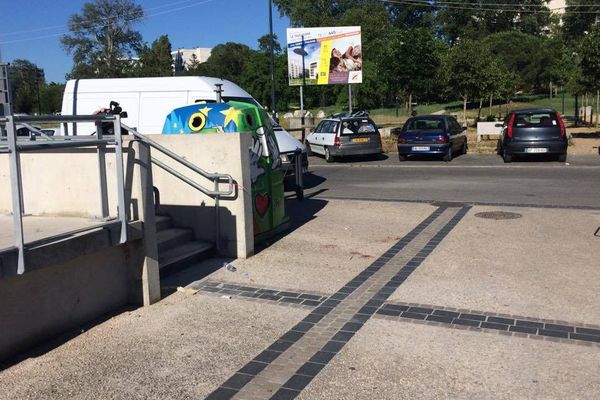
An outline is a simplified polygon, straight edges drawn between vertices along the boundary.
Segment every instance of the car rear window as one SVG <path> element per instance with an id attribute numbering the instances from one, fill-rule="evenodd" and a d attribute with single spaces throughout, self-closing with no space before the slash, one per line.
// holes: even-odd
<path id="1" fill-rule="evenodd" d="M 531 113 L 520 113 L 515 115 L 514 127 L 558 127 L 559 125 L 557 118 L 556 113 L 550 112 L 533 112 Z"/>
<path id="2" fill-rule="evenodd" d="M 443 132 L 445 129 L 444 122 L 442 119 L 434 118 L 418 118 L 416 119 L 412 119 L 407 122 L 405 130 L 409 131 L 426 132 L 436 131 L 437 132 Z"/>
<path id="3" fill-rule="evenodd" d="M 373 122 L 367 119 L 362 119 L 360 120 L 346 120 L 342 122 L 342 134 L 346 135 L 359 134 L 363 134 L 376 133 L 377 129 Z"/>

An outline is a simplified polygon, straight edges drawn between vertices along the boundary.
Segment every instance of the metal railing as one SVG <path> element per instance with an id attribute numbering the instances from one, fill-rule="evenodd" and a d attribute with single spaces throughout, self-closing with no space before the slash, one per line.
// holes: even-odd
<path id="1" fill-rule="evenodd" d="M 25 244 L 23 226 L 24 204 L 20 155 L 24 152 L 68 148 L 95 147 L 97 151 L 99 178 L 99 191 L 102 219 L 109 219 L 109 205 L 106 168 L 106 152 L 108 146 L 114 146 L 116 158 L 117 188 L 118 203 L 117 218 L 120 223 L 120 243 L 127 242 L 128 206 L 126 202 L 126 194 L 123 158 L 123 142 L 122 129 L 130 132 L 135 139 L 167 156 L 213 183 L 213 189 L 206 188 L 156 158 L 151 158 L 152 163 L 204 194 L 215 199 L 215 246 L 219 251 L 220 221 L 219 204 L 222 197 L 235 196 L 236 186 L 232 176 L 228 174 L 212 173 L 207 172 L 163 146 L 122 123 L 119 115 L 101 114 L 99 115 L 62 116 L 16 116 L 0 117 L 0 153 L 9 153 L 12 202 L 15 236 L 15 245 L 18 251 L 18 264 L 17 273 L 22 274 L 25 270 Z M 36 123 L 82 123 L 93 122 L 96 126 L 96 136 L 65 136 L 53 137 L 32 125 Z M 29 132 L 28 136 L 18 138 L 16 124 L 24 126 Z M 103 135 L 103 124 L 112 123 L 114 135 Z M 6 136 L 2 136 L 2 129 L 6 130 Z M 225 189 L 221 190 L 221 184 L 227 185 Z"/>
<path id="2" fill-rule="evenodd" d="M 235 184 L 232 176 L 228 174 L 214 173 L 207 172 L 163 146 L 138 132 L 134 129 L 123 124 L 121 126 L 134 136 L 136 140 L 145 144 L 174 160 L 213 183 L 213 190 L 206 188 L 158 159 L 151 157 L 152 163 L 172 175 L 204 194 L 215 199 L 215 246 L 218 252 L 220 248 L 220 233 L 220 201 L 221 197 L 231 196 L 235 194 Z M 220 183 L 227 184 L 227 190 L 220 190 Z"/>
<path id="3" fill-rule="evenodd" d="M 109 213 L 105 155 L 108 146 L 114 146 L 116 159 L 117 196 L 118 200 L 117 218 L 120 223 L 120 243 L 127 242 L 127 207 L 126 202 L 123 159 L 123 144 L 120 126 L 120 115 L 83 115 L 79 116 L 9 116 L 0 118 L 0 130 L 5 130 L 7 135 L 0 140 L 0 152 L 9 153 L 12 206 L 15 236 L 15 243 L 18 253 L 17 274 L 25 273 L 25 243 L 23 227 L 23 216 L 25 212 L 23 196 L 21 161 L 21 153 L 33 151 L 40 151 L 64 148 L 96 147 L 97 151 L 100 188 L 99 189 L 102 218 L 108 219 Z M 72 122 L 95 122 L 97 129 L 96 137 L 88 136 L 50 137 L 31 125 L 37 123 L 69 123 Z M 40 136 L 30 135 L 21 139 L 17 135 L 16 124 L 21 124 Z M 106 138 L 101 131 L 102 123 L 109 123 L 113 124 L 115 135 Z"/>

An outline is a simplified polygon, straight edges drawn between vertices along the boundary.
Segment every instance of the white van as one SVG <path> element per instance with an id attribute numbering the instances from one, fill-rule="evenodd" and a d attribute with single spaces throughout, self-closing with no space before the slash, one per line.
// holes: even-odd
<path id="1" fill-rule="evenodd" d="M 251 95 L 232 82 L 220 78 L 189 76 L 187 77 L 127 78 L 103 79 L 83 79 L 69 80 L 66 85 L 62 106 L 62 115 L 89 115 L 102 108 L 108 108 L 111 101 L 117 101 L 128 116 L 124 123 L 143 134 L 157 134 L 161 133 L 165 119 L 174 108 L 201 102 L 217 102 L 216 84 L 221 85 L 222 101 L 242 101 L 261 106 Z M 293 154 L 299 148 L 303 154 L 303 160 L 307 160 L 304 145 L 278 126 L 275 130 L 283 165 L 293 171 Z M 68 135 L 88 135 L 95 132 L 95 126 L 91 123 L 68 124 L 67 132 L 63 129 L 60 133 Z"/>

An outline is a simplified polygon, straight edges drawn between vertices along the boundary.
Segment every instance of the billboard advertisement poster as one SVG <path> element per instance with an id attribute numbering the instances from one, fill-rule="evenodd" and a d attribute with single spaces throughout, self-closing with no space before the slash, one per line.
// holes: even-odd
<path id="1" fill-rule="evenodd" d="M 302 72 L 304 68 L 305 85 L 317 85 L 362 83 L 362 67 L 363 63 L 361 41 L 361 26 L 348 26 L 346 27 L 291 28 L 287 28 L 288 73 L 290 85 L 295 86 L 302 85 L 303 81 Z"/>

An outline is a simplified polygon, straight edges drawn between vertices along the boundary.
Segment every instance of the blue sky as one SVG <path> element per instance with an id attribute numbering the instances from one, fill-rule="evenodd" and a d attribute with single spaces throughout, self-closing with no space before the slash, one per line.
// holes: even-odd
<path id="1" fill-rule="evenodd" d="M 257 39 L 268 32 L 268 0 L 137 0 L 149 17 L 137 25 L 145 41 L 150 43 L 162 34 L 168 34 L 174 50 L 181 47 L 211 47 L 229 41 L 244 43 L 253 48 L 257 48 Z M 10 62 L 15 59 L 26 58 L 45 70 L 47 81 L 63 82 L 65 75 L 72 68 L 72 58 L 60 47 L 60 35 L 67 32 L 66 24 L 70 15 L 80 12 L 84 0 L 0 0 L 2 12 L 0 16 L 0 52 L 3 62 Z M 274 7 L 274 31 L 277 35 L 281 46 L 285 47 L 285 31 L 289 24 L 287 17 L 281 18 Z"/>

